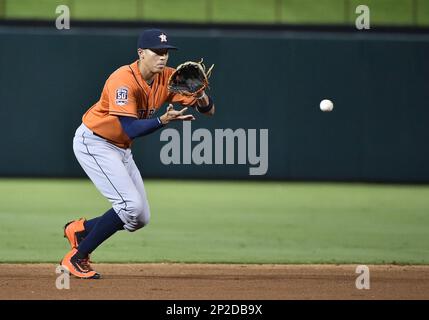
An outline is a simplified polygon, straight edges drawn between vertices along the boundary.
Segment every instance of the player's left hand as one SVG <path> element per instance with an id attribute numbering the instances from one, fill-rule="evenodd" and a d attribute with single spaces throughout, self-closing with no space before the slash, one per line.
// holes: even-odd
<path id="1" fill-rule="evenodd" d="M 202 58 L 200 62 L 188 61 L 179 65 L 176 69 L 170 76 L 168 83 L 168 88 L 170 92 L 178 93 L 187 96 L 191 96 L 195 97 L 200 96 L 202 92 L 209 87 L 209 78 L 213 69 L 214 65 L 212 65 L 207 71 Z"/>

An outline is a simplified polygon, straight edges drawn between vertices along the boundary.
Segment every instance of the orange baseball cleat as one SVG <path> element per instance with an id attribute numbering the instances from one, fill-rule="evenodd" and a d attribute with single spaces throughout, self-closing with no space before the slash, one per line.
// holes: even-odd
<path id="1" fill-rule="evenodd" d="M 87 220 L 84 218 L 79 218 L 81 219 L 71 221 L 67 223 L 64 227 L 64 237 L 68 239 L 69 242 L 72 249 L 77 248 L 80 242 L 85 238 L 86 234 L 85 230 L 84 223 Z"/>
<path id="2" fill-rule="evenodd" d="M 80 259 L 76 256 L 77 250 L 75 248 L 68 252 L 60 263 L 62 267 L 67 269 L 73 275 L 79 278 L 86 279 L 97 279 L 101 278 L 101 275 L 93 270 L 90 265 L 88 257 L 84 259 Z"/>

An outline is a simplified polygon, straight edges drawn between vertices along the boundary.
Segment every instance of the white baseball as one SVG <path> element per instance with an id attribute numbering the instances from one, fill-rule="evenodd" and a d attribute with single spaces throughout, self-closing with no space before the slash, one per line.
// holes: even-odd
<path id="1" fill-rule="evenodd" d="M 320 109 L 324 112 L 329 112 L 333 110 L 333 105 L 332 101 L 328 100 L 329 99 L 325 99 L 320 102 Z"/>

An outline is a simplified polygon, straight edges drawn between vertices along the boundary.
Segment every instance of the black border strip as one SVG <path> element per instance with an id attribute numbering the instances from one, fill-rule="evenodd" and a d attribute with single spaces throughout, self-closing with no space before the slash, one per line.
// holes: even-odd
<path id="1" fill-rule="evenodd" d="M 39 314 L 45 317 L 50 314 L 53 309 L 57 307 L 60 314 L 65 310 L 78 310 L 90 317 L 99 316 L 101 312 L 106 312 L 110 316 L 123 317 L 123 310 L 127 310 L 127 315 L 142 318 L 142 309 L 146 318 L 154 320 L 160 319 L 164 320 L 175 319 L 244 319 L 248 320 L 259 319 L 279 319 L 281 314 L 288 315 L 298 314 L 302 317 L 309 316 L 321 317 L 325 315 L 331 319 L 343 319 L 352 312 L 370 313 L 378 317 L 394 316 L 408 318 L 414 314 L 418 315 L 426 312 L 429 305 L 428 300 L 243 300 L 131 300 L 67 300 L 62 300 L 18 300 L 0 301 L 0 307 L 4 310 L 10 309 L 13 314 L 27 314 L 29 309 L 34 314 Z M 227 315 L 225 311 L 212 314 L 214 310 L 220 310 L 220 306 L 230 306 L 234 304 L 240 306 L 245 305 L 261 306 L 257 310 L 262 311 L 254 314 L 245 313 Z M 197 318 L 191 314 L 167 314 L 168 309 L 187 307 L 200 307 L 200 312 Z M 202 308 L 208 311 L 203 313 Z"/>

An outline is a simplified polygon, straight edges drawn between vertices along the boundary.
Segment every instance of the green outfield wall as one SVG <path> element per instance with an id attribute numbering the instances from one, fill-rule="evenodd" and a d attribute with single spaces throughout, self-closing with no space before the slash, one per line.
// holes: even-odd
<path id="1" fill-rule="evenodd" d="M 175 66 L 185 60 L 204 58 L 207 64 L 215 63 L 210 92 L 216 104 L 216 115 L 212 118 L 198 116 L 190 131 L 177 122 L 172 126 L 186 145 L 197 128 L 205 128 L 212 141 L 205 140 L 206 152 L 211 147 L 213 164 L 195 164 L 191 156 L 190 165 L 186 155 L 200 142 L 192 141 L 187 149 L 181 146 L 180 164 L 163 165 L 161 154 L 168 141 L 161 141 L 162 130 L 134 142 L 134 157 L 144 177 L 254 179 L 331 180 L 429 182 L 429 34 L 391 34 L 366 31 L 344 32 L 205 30 L 168 30 L 170 39 L 181 48 L 170 55 L 170 65 Z M 4 27 L 0 27 L 0 87 L 1 145 L 0 176 L 27 176 L 72 177 L 84 175 L 73 155 L 72 142 L 75 129 L 79 126 L 82 114 L 98 99 L 105 80 L 115 69 L 136 59 L 136 39 L 139 29 L 79 28 L 60 31 L 53 28 Z M 263 175 L 249 175 L 249 168 L 258 166 L 247 152 L 256 146 L 256 155 L 265 145 L 260 139 L 264 131 L 268 136 L 267 172 Z M 216 164 L 216 130 L 233 129 L 241 145 L 225 146 L 222 164 Z M 325 98 L 334 100 L 334 112 L 324 113 L 319 110 L 319 102 Z M 235 150 L 234 164 L 226 164 L 230 150 Z"/>

